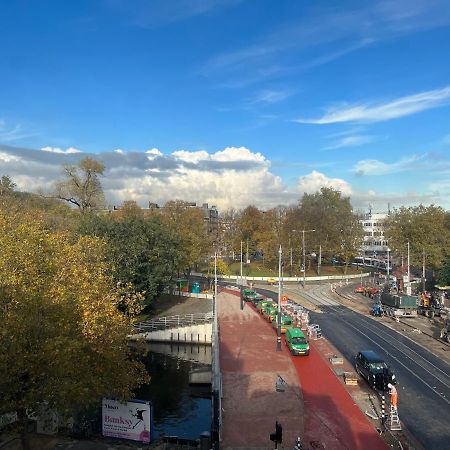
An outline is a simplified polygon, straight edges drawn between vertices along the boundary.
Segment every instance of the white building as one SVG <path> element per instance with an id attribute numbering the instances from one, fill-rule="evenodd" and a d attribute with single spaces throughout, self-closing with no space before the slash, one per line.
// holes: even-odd
<path id="1" fill-rule="evenodd" d="M 364 242 L 360 250 L 360 256 L 383 259 L 387 257 L 387 251 L 388 245 L 384 235 L 384 222 L 390 213 L 373 213 L 370 209 L 369 212 L 362 215 L 360 221 L 363 226 L 364 232 Z"/>

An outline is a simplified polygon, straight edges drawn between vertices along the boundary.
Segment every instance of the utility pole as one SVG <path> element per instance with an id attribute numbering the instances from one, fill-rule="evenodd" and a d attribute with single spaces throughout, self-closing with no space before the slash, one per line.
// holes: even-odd
<path id="1" fill-rule="evenodd" d="M 389 254 L 390 250 L 388 246 L 387 251 L 387 282 L 388 290 L 390 287 L 390 267 Z"/>
<path id="2" fill-rule="evenodd" d="M 426 277 L 425 264 L 425 260 L 426 256 L 425 253 L 425 249 L 423 249 L 423 253 L 422 270 L 422 291 L 425 292 L 426 282 Z"/>
<path id="3" fill-rule="evenodd" d="M 411 295 L 410 275 L 410 244 L 408 240 L 407 245 L 407 283 L 406 291 L 407 295 Z"/>
<path id="4" fill-rule="evenodd" d="M 305 243 L 305 233 L 308 232 L 313 232 L 316 230 L 312 229 L 314 230 L 301 230 L 302 234 L 302 246 L 303 264 L 302 262 L 303 268 L 303 288 L 305 288 L 306 278 L 306 262 Z"/>
<path id="5" fill-rule="evenodd" d="M 246 245 L 246 264 L 250 263 L 249 262 L 249 253 L 248 240 L 247 238 Z"/>
<path id="6" fill-rule="evenodd" d="M 279 266 L 278 289 L 278 297 L 277 320 L 277 351 L 281 351 L 281 295 L 282 277 L 281 273 L 282 255 L 282 250 L 281 245 L 280 243 L 279 252 Z"/>
<path id="7" fill-rule="evenodd" d="M 242 280 L 243 276 L 243 242 L 241 239 L 240 260 L 240 278 L 241 278 L 240 283 L 242 286 L 243 282 Z"/>
<path id="8" fill-rule="evenodd" d="M 321 245 L 319 245 L 319 252 L 318 269 L 318 276 L 320 276 L 321 267 L 321 263 L 322 253 Z"/>
<path id="9" fill-rule="evenodd" d="M 293 258 L 292 247 L 290 247 L 290 275 L 292 278 L 292 274 Z"/>

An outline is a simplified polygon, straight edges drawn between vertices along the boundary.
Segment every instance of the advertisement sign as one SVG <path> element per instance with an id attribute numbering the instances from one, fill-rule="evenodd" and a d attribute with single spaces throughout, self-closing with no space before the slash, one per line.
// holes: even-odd
<path id="1" fill-rule="evenodd" d="M 119 438 L 150 443 L 151 437 L 152 405 L 150 401 L 132 400 L 123 403 L 115 400 L 103 399 L 102 406 L 102 432 L 103 436 L 108 437 Z"/>

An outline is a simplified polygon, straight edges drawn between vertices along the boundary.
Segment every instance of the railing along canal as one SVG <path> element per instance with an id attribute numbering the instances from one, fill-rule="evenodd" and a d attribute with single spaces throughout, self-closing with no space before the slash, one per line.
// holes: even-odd
<path id="1" fill-rule="evenodd" d="M 182 315 L 163 317 L 141 322 L 134 324 L 135 330 L 139 332 L 148 332 L 189 326 L 194 325 L 199 325 L 209 323 L 213 320 L 213 313 L 202 313 Z"/>

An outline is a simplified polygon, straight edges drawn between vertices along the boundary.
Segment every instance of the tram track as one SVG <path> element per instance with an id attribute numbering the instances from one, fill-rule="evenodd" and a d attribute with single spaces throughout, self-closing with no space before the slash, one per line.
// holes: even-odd
<path id="1" fill-rule="evenodd" d="M 381 354 L 397 375 L 401 403 L 400 412 L 401 419 L 414 434 L 425 448 L 435 449 L 448 448 L 449 437 L 448 424 L 450 420 L 450 368 L 449 364 L 403 333 L 351 307 L 348 302 L 358 304 L 354 299 L 340 299 L 330 292 L 330 285 L 319 285 L 306 290 L 285 286 L 283 291 L 291 297 L 298 296 L 319 309 L 321 313 L 310 312 L 311 319 L 319 323 L 325 336 L 347 360 L 353 362 L 357 352 L 363 349 L 372 349 Z"/>

